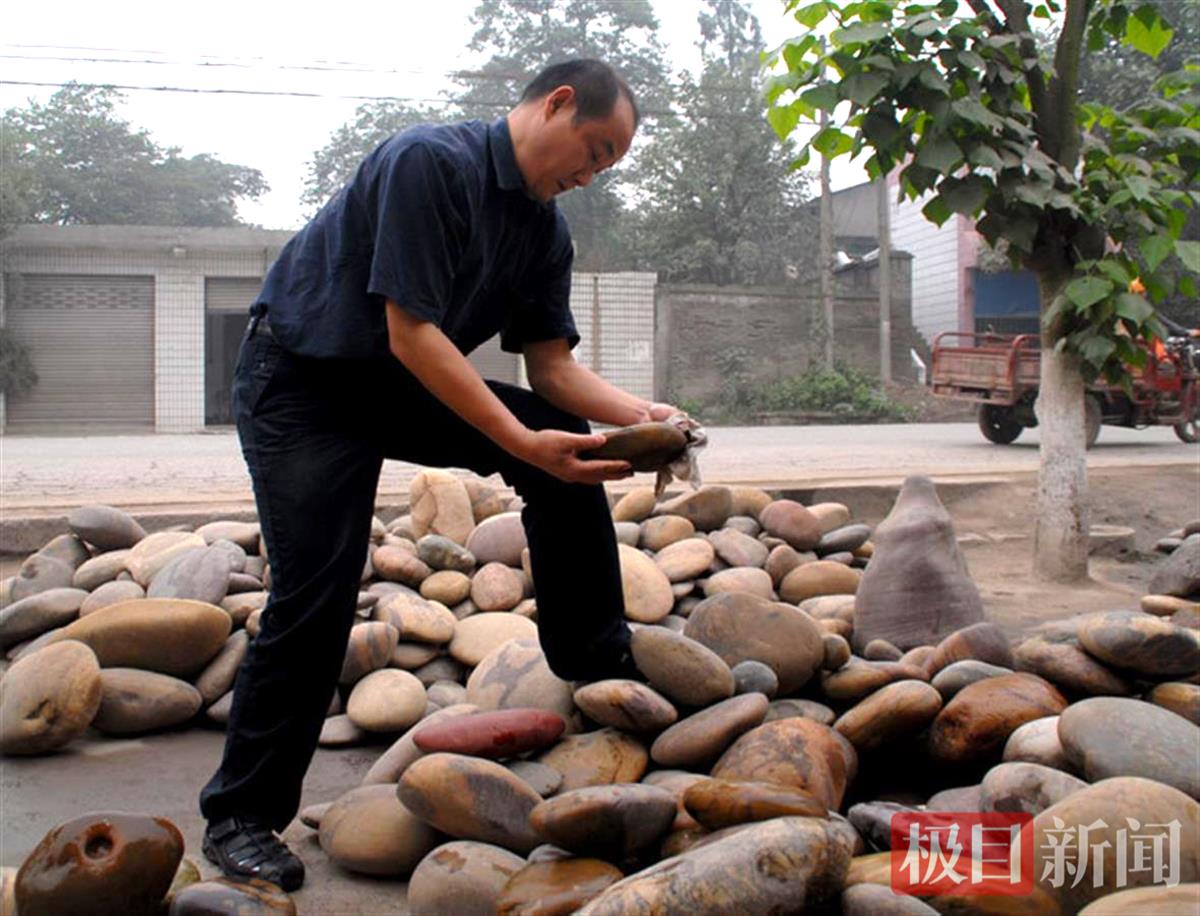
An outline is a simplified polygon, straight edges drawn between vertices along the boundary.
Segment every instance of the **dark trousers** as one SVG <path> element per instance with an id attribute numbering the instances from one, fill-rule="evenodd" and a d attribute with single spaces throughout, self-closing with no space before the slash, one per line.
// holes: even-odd
<path id="1" fill-rule="evenodd" d="M 272 588 L 260 629 L 237 676 L 222 764 L 201 794 L 201 811 L 210 822 L 235 815 L 252 817 L 282 831 L 298 810 L 302 780 L 311 760 L 342 665 L 368 545 L 379 473 L 385 456 L 426 465 L 464 467 L 484 476 L 499 472 L 526 502 L 522 512 L 537 598 L 540 641 L 551 669 L 565 680 L 595 679 L 613 672 L 628 645 L 616 542 L 603 486 L 565 483 L 511 456 L 436 400 L 394 359 L 344 361 L 303 358 L 284 351 L 268 333 L 250 331 L 243 343 L 234 381 L 234 411 L 271 566 Z M 587 424 L 525 389 L 489 381 L 490 388 L 528 428 L 588 432 Z"/>

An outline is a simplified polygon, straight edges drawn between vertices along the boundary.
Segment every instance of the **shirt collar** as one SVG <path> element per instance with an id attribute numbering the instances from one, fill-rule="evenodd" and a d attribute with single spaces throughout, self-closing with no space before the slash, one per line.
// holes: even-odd
<path id="1" fill-rule="evenodd" d="M 525 190 L 525 182 L 517 163 L 509 128 L 505 117 L 501 117 L 488 126 L 488 138 L 492 161 L 498 185 L 502 190 Z"/>

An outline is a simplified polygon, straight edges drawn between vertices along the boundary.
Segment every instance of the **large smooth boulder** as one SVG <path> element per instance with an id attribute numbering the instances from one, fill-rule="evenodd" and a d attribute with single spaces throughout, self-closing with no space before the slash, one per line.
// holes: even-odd
<path id="1" fill-rule="evenodd" d="M 874 553 L 856 591 L 853 642 L 859 652 L 873 639 L 882 638 L 905 650 L 924 645 L 935 645 L 954 631 L 984 621 L 981 595 L 969 576 L 964 559 L 957 545 L 953 524 L 928 476 L 911 476 L 906 479 L 891 512 L 876 529 L 873 537 Z"/>
<path id="2" fill-rule="evenodd" d="M 101 703 L 92 724 L 97 730 L 110 735 L 125 735 L 145 733 L 170 728 L 189 721 L 200 709 L 203 701 L 200 693 L 195 687 L 183 680 L 159 673 L 130 668 L 107 668 L 101 671 L 102 693 Z"/>
<path id="3" fill-rule="evenodd" d="M 499 897 L 511 877 L 526 866 L 525 859 L 507 850 L 491 844 L 459 840 L 443 844 L 429 852 L 416 867 L 409 881 L 406 902 L 412 913 L 424 916 L 493 916 L 497 911 Z"/>
<path id="4" fill-rule="evenodd" d="M 349 790 L 325 810 L 320 819 L 319 842 L 326 854 L 341 867 L 357 873 L 400 878 L 407 877 L 427 853 L 437 845 L 439 834 L 404 806 L 392 785 L 368 785 Z"/>
<path id="5" fill-rule="evenodd" d="M 1020 726 L 1032 720 L 1060 714 L 1067 705 L 1065 698 L 1049 683 L 1035 675 L 1016 673 L 979 681 L 961 690 L 938 714 L 929 730 L 929 750 L 934 759 L 940 763 L 957 764 L 986 760 L 990 757 L 999 758 L 1007 738 Z"/>
<path id="6" fill-rule="evenodd" d="M 74 641 L 63 641 L 46 646 L 17 660 L 0 680 L 0 753 L 8 755 L 41 754 L 63 746 L 86 730 L 99 708 L 102 696 L 100 668 L 94 653 L 87 645 Z"/>
<path id="7" fill-rule="evenodd" d="M 1175 596 L 1182 598 L 1194 598 L 1200 595 L 1200 537 L 1193 535 L 1184 540 L 1157 568 L 1150 582 L 1148 590 L 1151 594 Z"/>
<path id="8" fill-rule="evenodd" d="M 475 525 L 470 497 L 463 482 L 450 472 L 438 469 L 424 469 L 415 476 L 410 485 L 409 492 L 412 508 L 412 530 L 418 539 L 430 533 L 444 536 L 463 546 Z"/>
<path id="9" fill-rule="evenodd" d="M 90 544 L 101 552 L 130 548 L 146 537 L 147 531 L 125 511 L 106 505 L 88 505 L 73 509 L 68 516 L 67 523 L 73 534 Z"/>

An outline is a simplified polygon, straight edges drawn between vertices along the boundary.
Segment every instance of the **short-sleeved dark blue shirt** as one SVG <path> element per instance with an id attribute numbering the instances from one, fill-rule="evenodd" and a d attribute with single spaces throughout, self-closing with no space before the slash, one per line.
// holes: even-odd
<path id="1" fill-rule="evenodd" d="M 519 353 L 524 343 L 563 338 L 573 347 L 579 340 L 569 306 L 573 249 L 565 220 L 554 204 L 542 204 L 527 196 L 505 118 L 488 125 L 478 121 L 446 126 L 417 126 L 389 138 L 363 161 L 352 180 L 287 244 L 266 277 L 254 310 L 266 306 L 274 336 L 287 351 L 313 357 L 363 358 L 385 356 L 389 353 L 384 302 L 389 298 L 412 314 L 437 324 L 464 354 L 500 332 L 503 349 Z"/>

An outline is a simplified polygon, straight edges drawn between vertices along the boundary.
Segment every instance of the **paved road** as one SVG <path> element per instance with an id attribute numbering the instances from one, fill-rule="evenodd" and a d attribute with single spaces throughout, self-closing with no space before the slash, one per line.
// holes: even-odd
<path id="1" fill-rule="evenodd" d="M 199 434 L 73 437 L 4 437 L 0 442 L 0 513 L 31 513 L 72 507 L 88 501 L 126 506 L 248 503 L 251 487 L 232 431 Z M 918 472 L 935 476 L 997 474 L 1038 468 L 1037 430 L 1027 431 L 1015 445 L 1000 447 L 985 442 L 973 424 L 910 424 L 906 425 L 710 428 L 710 443 L 700 461 L 706 482 L 796 485 L 838 479 L 895 479 Z M 1183 445 L 1167 427 L 1139 431 L 1105 427 L 1088 460 L 1091 467 L 1140 466 L 1194 463 L 1200 469 L 1200 445 Z M 379 495 L 403 494 L 417 469 L 411 464 L 386 462 Z"/>

